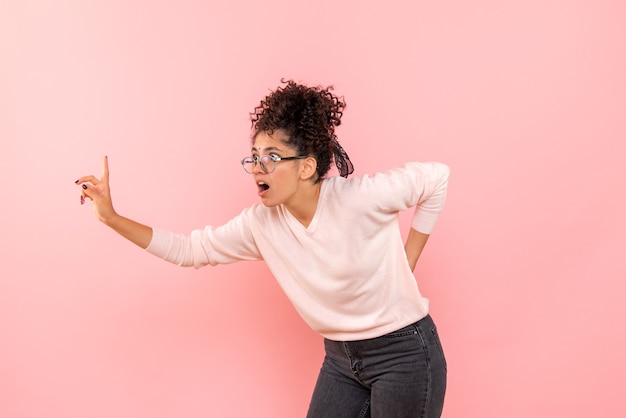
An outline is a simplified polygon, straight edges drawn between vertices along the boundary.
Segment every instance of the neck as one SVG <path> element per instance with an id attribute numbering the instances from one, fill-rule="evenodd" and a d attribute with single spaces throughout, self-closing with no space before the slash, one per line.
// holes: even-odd
<path id="1" fill-rule="evenodd" d="M 292 199 L 292 202 L 286 203 L 284 204 L 287 209 L 300 223 L 306 227 L 308 227 L 314 216 L 317 208 L 322 182 L 311 184 L 311 187 L 306 187 L 301 189 L 300 193 Z"/>

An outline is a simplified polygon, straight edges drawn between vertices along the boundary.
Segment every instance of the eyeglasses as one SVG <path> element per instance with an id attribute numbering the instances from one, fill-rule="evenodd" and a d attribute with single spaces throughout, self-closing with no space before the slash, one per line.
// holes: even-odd
<path id="1" fill-rule="evenodd" d="M 286 161 L 290 160 L 303 159 L 308 157 L 306 156 L 301 156 L 281 157 L 275 154 L 271 154 L 260 157 L 257 155 L 245 158 L 241 160 L 242 167 L 247 173 L 252 174 L 257 163 L 260 164 L 261 169 L 266 173 L 270 173 L 274 171 L 276 167 L 276 163 L 280 161 Z"/>

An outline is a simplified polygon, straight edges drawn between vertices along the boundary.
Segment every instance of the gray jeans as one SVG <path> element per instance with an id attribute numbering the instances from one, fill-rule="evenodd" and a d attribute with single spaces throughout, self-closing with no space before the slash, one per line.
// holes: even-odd
<path id="1" fill-rule="evenodd" d="M 418 322 L 380 337 L 366 340 L 344 342 L 324 340 L 326 355 L 317 381 L 308 412 L 307 418 L 432 418 L 441 416 L 446 386 L 447 366 L 436 327 L 429 315 Z"/>

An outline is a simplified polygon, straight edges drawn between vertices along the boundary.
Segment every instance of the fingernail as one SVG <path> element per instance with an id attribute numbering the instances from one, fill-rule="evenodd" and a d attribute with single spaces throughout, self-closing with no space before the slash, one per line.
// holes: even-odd
<path id="1" fill-rule="evenodd" d="M 80 202 L 82 206 L 84 203 L 84 196 L 81 195 L 80 198 Z"/>
<path id="2" fill-rule="evenodd" d="M 87 185 L 83 184 L 82 187 L 82 188 L 86 190 L 87 189 Z"/>
<path id="3" fill-rule="evenodd" d="M 79 180 L 77 180 L 76 179 L 75 184 L 78 184 Z"/>

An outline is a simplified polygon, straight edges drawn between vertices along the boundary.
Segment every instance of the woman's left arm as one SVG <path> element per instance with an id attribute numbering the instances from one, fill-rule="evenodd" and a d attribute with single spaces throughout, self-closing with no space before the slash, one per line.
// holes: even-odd
<path id="1" fill-rule="evenodd" d="M 414 270 L 418 260 L 440 213 L 443 208 L 446 197 L 449 174 L 449 167 L 441 163 L 419 163 L 417 166 L 421 172 L 421 179 L 424 180 L 420 183 L 421 193 L 420 200 L 417 205 L 405 246 L 405 250 L 411 270 Z"/>
<path id="2" fill-rule="evenodd" d="M 417 262 L 426 244 L 429 237 L 429 234 L 422 233 L 413 228 L 411 228 L 405 244 L 405 250 L 410 267 L 412 271 L 414 270 Z"/>

